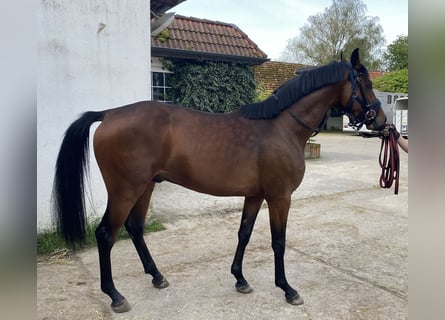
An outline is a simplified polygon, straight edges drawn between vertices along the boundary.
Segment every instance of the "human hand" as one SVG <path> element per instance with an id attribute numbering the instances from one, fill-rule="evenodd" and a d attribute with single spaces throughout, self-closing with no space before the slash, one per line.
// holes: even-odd
<path id="1" fill-rule="evenodd" d="M 388 137 L 389 136 L 391 131 L 394 132 L 396 139 L 396 140 L 400 137 L 400 133 L 397 130 L 394 124 L 387 124 L 383 130 L 382 129 L 382 133 L 384 137 Z"/>

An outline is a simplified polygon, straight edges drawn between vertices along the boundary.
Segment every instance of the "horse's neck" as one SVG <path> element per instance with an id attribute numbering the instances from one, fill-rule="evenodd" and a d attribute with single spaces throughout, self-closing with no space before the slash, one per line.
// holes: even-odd
<path id="1" fill-rule="evenodd" d="M 283 110 L 281 117 L 284 121 L 301 141 L 304 142 L 314 133 L 306 127 L 308 127 L 315 129 L 317 129 L 323 120 L 330 107 L 338 103 L 339 96 L 338 87 L 334 86 L 329 86 L 318 90 L 304 97 L 289 107 L 292 114 Z M 294 114 L 305 126 L 295 119 L 294 120 Z"/>

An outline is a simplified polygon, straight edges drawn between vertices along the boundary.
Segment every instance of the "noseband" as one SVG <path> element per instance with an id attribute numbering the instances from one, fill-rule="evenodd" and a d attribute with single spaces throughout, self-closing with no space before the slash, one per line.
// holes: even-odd
<path id="1" fill-rule="evenodd" d="M 359 130 L 364 124 L 369 124 L 375 120 L 378 111 L 381 107 L 381 103 L 378 98 L 371 104 L 369 104 L 364 93 L 363 87 L 357 79 L 364 73 L 357 73 L 357 71 L 352 68 L 352 65 L 348 64 L 349 69 L 349 78 L 351 83 L 352 91 L 346 110 L 346 114 L 348 115 L 350 121 L 349 125 L 353 127 L 355 130 Z M 352 111 L 355 100 L 359 103 L 363 110 L 357 118 L 353 116 Z M 359 97 L 356 91 L 356 84 L 360 91 L 362 98 Z"/>

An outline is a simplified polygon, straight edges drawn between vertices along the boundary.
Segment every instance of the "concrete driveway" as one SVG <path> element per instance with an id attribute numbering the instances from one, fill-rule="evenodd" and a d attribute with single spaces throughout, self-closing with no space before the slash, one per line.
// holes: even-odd
<path id="1" fill-rule="evenodd" d="M 116 286 L 132 305 L 132 310 L 124 314 L 115 314 L 109 309 L 110 299 L 100 291 L 98 256 L 96 248 L 80 252 L 69 258 L 41 261 L 37 267 L 37 319 L 302 319 L 367 319 L 408 319 L 408 314 L 408 155 L 400 151 L 401 163 L 399 195 L 394 195 L 394 189 L 381 189 L 378 185 L 380 170 L 378 162 L 380 138 L 365 139 L 352 134 L 338 133 L 321 133 L 315 139 L 321 146 L 321 158 L 307 161 L 304 181 L 294 194 L 288 225 L 285 262 L 288 281 L 300 294 L 306 303 L 302 307 L 286 304 L 282 290 L 274 287 L 274 271 L 267 208 L 261 210 L 244 259 L 244 273 L 254 291 L 246 296 L 235 291 L 235 280 L 229 272 L 236 246 L 242 198 L 219 198 L 196 193 L 167 183 L 159 184 L 153 196 L 152 217 L 164 223 L 166 230 L 146 235 L 146 241 L 160 270 L 170 282 L 170 287 L 160 290 L 151 287 L 151 278 L 143 273 L 142 266 L 130 240 L 117 242 L 112 252 L 113 272 Z"/>

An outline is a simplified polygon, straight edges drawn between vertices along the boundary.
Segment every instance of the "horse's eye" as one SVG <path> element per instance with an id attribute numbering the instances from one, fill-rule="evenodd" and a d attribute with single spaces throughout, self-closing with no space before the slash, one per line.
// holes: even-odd
<path id="1" fill-rule="evenodd" d="M 366 82 L 366 86 L 370 89 L 372 89 L 372 82 L 368 79 Z"/>

